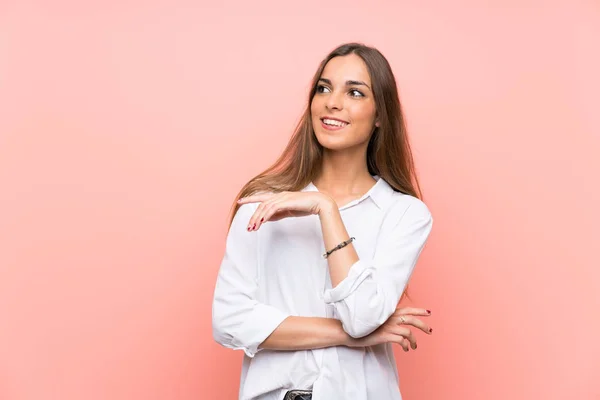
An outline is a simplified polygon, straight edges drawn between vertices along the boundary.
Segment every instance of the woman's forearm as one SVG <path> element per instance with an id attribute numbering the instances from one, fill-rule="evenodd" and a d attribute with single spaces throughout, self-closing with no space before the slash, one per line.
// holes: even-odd
<path id="1" fill-rule="evenodd" d="M 334 346 L 348 345 L 356 341 L 344 331 L 340 320 L 331 318 L 289 316 L 278 327 L 258 348 L 278 350 L 301 350 L 322 348 Z M 325 244 L 327 250 L 348 239 L 348 235 L 337 206 L 334 201 L 325 201 L 319 216 Z M 358 259 L 358 255 L 351 244 L 331 254 L 328 260 L 330 275 L 333 287 L 347 277 L 350 268 Z"/>
<path id="2" fill-rule="evenodd" d="M 282 350 L 300 350 L 315 349 L 336 346 L 347 345 L 352 338 L 343 330 L 341 321 L 332 318 L 312 317 L 304 317 L 290 316 L 283 321 L 273 332 L 259 347 L 263 349 Z"/>
<path id="3" fill-rule="evenodd" d="M 326 252 L 330 250 L 342 242 L 348 240 L 349 236 L 340 214 L 339 210 L 335 202 L 329 202 L 325 201 L 319 215 Z M 346 278 L 352 265 L 356 263 L 359 259 L 358 255 L 352 243 L 332 253 L 328 258 L 328 263 L 332 287 L 335 288 L 340 282 Z"/>

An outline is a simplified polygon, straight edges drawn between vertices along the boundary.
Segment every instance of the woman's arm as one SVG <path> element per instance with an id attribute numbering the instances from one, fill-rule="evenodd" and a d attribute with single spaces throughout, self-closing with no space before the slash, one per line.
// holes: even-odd
<path id="1" fill-rule="evenodd" d="M 349 235 L 341 217 L 337 204 L 333 201 L 328 201 L 322 206 L 318 215 L 320 220 L 323 236 L 325 249 L 328 251 L 343 242 L 349 239 Z M 347 277 L 350 269 L 359 259 L 358 255 L 353 245 L 350 244 L 334 252 L 328 258 L 328 263 L 332 288 L 334 288 L 343 280 Z"/>
<path id="2" fill-rule="evenodd" d="M 430 311 L 421 308 L 405 307 L 398 307 L 392 315 L 384 324 L 372 333 L 362 338 L 353 338 L 344 331 L 341 321 L 329 318 L 309 317 L 288 317 L 259 347 L 264 349 L 281 350 L 305 350 L 337 346 L 360 347 L 374 346 L 385 343 L 393 343 L 398 344 L 406 351 L 417 348 L 416 337 L 407 326 L 412 326 L 428 334 L 432 334 L 432 329 L 418 317 L 426 317 L 430 316 Z"/>
<path id="3" fill-rule="evenodd" d="M 290 316 L 283 321 L 273 332 L 259 347 L 263 349 L 280 350 L 304 350 L 346 345 L 350 343 L 351 337 L 343 330 L 341 322 L 337 319 L 316 317 L 304 317 Z"/>
<path id="4" fill-rule="evenodd" d="M 257 277 L 258 260 L 257 251 L 257 235 L 247 233 L 246 223 L 257 207 L 249 204 L 240 206 L 234 217 L 227 236 L 225 251 L 219 270 L 213 295 L 212 314 L 212 327 L 214 340 L 225 347 L 238 350 L 243 350 L 247 356 L 252 357 L 259 351 L 259 345 L 290 315 L 270 305 L 261 303 L 255 298 L 258 290 Z"/>
<path id="5" fill-rule="evenodd" d="M 224 347 L 243 350 L 250 358 L 263 349 L 290 350 L 313 349 L 334 346 L 344 345 L 349 339 L 339 320 L 326 318 L 292 316 L 270 305 L 256 301 L 257 283 L 257 235 L 249 233 L 246 228 L 248 221 L 258 205 L 245 204 L 240 207 L 233 220 L 227 238 L 225 252 L 219 271 L 214 293 L 212 313 L 213 338 Z"/>
<path id="6" fill-rule="evenodd" d="M 332 286 L 324 295 L 325 302 L 334 305 L 342 322 L 343 329 L 353 338 L 364 337 L 383 325 L 394 312 L 431 230 L 433 219 L 426 205 L 419 198 L 407 197 L 391 206 L 384 220 L 373 259 L 359 259 L 352 243 L 332 253 L 328 259 L 328 263 Z M 338 209 L 334 202 L 320 208 L 319 216 L 326 250 L 329 250 L 349 238 Z"/>
<path id="7" fill-rule="evenodd" d="M 335 252 L 328 259 L 334 287 L 324 293 L 324 301 L 335 306 L 341 320 L 313 317 L 302 317 L 292 316 L 266 304 L 259 303 L 254 296 L 257 290 L 256 272 L 257 264 L 256 255 L 257 251 L 256 235 L 247 235 L 245 221 L 250 220 L 249 227 L 267 220 L 280 209 L 287 210 L 300 208 L 302 212 L 312 213 L 315 206 L 320 218 L 326 245 L 330 248 L 348 237 L 337 207 L 327 207 L 318 195 L 307 193 L 288 193 L 288 204 L 279 201 L 278 207 L 269 206 L 267 210 L 246 204 L 242 205 L 235 216 L 228 236 L 225 256 L 221 264 L 213 301 L 213 334 L 216 341 L 227 347 L 244 350 L 250 358 L 263 349 L 294 350 L 310 349 L 342 345 L 354 346 L 369 342 L 354 340 L 370 334 L 391 320 L 400 297 L 431 229 L 432 219 L 427 207 L 417 199 L 389 210 L 382 226 L 381 239 L 377 246 L 376 257 L 372 260 L 359 260 L 352 244 Z M 246 198 L 246 202 L 264 201 L 255 196 Z"/>

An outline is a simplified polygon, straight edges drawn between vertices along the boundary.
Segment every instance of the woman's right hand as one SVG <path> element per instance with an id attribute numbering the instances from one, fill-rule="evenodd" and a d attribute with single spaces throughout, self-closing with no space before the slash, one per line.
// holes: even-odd
<path id="1" fill-rule="evenodd" d="M 420 319 L 416 317 L 425 317 L 430 316 L 430 312 L 424 309 L 408 307 L 398 307 L 386 322 L 370 334 L 361 338 L 349 338 L 346 344 L 349 347 L 363 347 L 372 346 L 385 343 L 398 343 L 405 351 L 409 351 L 409 347 L 415 350 L 417 347 L 416 339 L 412 332 L 407 326 L 412 326 L 419 329 L 428 334 L 432 334 L 432 329 Z"/>

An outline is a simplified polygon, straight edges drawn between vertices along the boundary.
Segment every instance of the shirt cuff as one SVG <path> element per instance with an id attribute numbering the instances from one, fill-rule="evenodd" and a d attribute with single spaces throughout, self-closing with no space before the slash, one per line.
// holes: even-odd
<path id="1" fill-rule="evenodd" d="M 257 347 L 290 315 L 281 311 L 274 307 L 259 303 L 254 308 L 248 317 L 246 322 L 240 329 L 238 335 L 234 335 L 234 339 L 232 341 L 232 345 L 237 349 L 242 349 L 248 357 L 254 357 L 259 351 L 264 350 Z"/>
<path id="2" fill-rule="evenodd" d="M 325 303 L 330 304 L 343 300 L 353 293 L 360 286 L 362 282 L 373 274 L 374 268 L 368 264 L 360 260 L 352 265 L 348 272 L 348 276 L 339 283 L 335 288 L 329 289 L 324 292 L 324 299 Z"/>

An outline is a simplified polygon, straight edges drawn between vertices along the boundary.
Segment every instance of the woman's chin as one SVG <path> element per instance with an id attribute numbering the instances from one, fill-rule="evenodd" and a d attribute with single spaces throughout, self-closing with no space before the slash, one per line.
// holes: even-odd
<path id="1" fill-rule="evenodd" d="M 327 139 L 323 140 L 319 140 L 320 143 L 323 148 L 332 151 L 339 151 L 351 148 L 356 146 L 356 143 L 351 143 L 347 140 L 334 140 Z"/>

